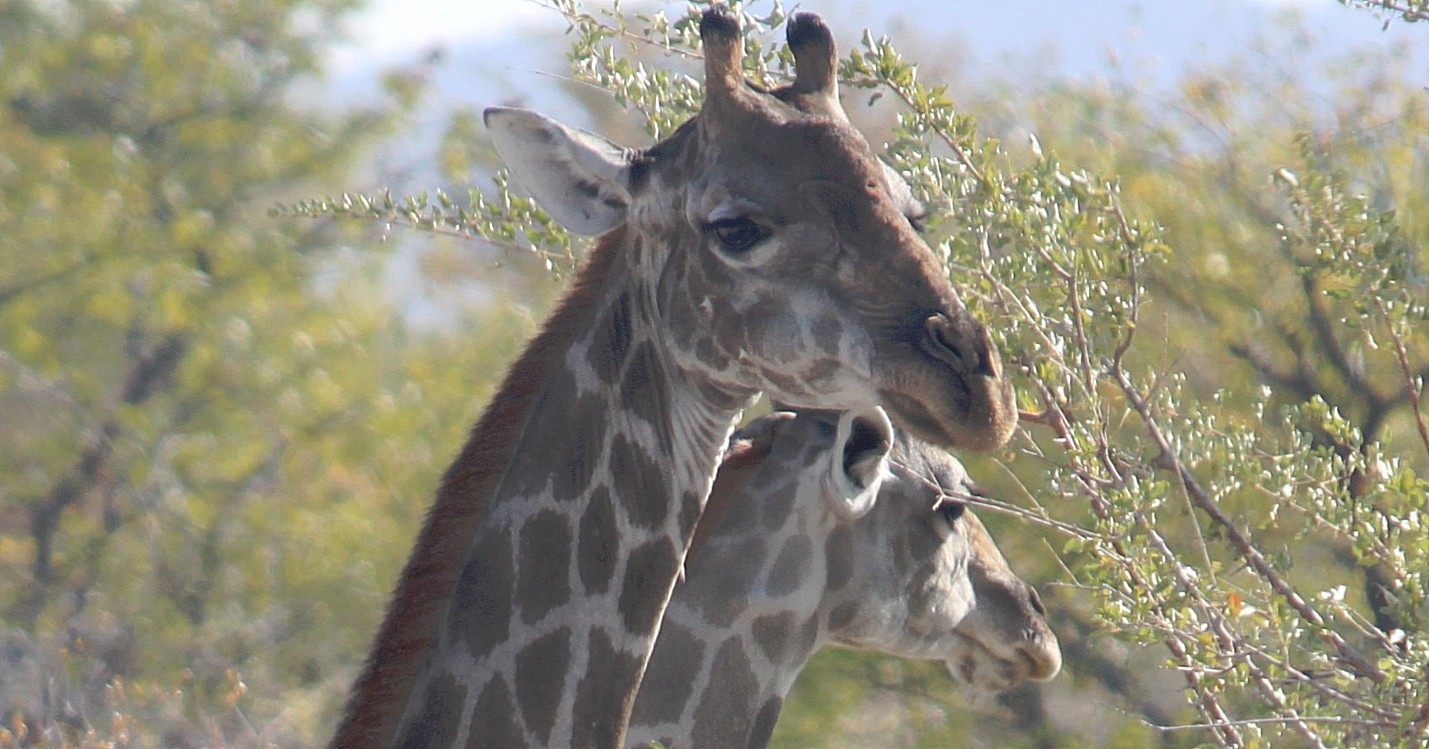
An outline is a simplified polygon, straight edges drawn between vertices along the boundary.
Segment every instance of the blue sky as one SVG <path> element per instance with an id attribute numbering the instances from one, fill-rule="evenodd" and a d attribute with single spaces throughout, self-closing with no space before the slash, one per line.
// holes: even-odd
<path id="1" fill-rule="evenodd" d="M 987 73 L 1035 61 L 1056 76 L 1088 77 L 1106 73 L 1111 58 L 1159 80 L 1174 80 L 1180 72 L 1249 48 L 1262 30 L 1286 13 L 1299 13 L 1316 41 L 1332 49 L 1417 39 L 1421 55 L 1429 44 L 1429 24 L 1392 26 L 1387 32 L 1370 12 L 1346 8 L 1331 0 L 1021 0 L 1015 4 L 982 0 L 805 0 L 786 7 L 817 11 L 829 18 L 847 48 L 865 27 L 898 39 L 914 35 L 959 43 L 974 69 Z M 443 93 L 462 99 L 499 92 L 503 86 L 525 93 L 557 88 L 555 82 L 541 73 L 562 74 L 557 37 L 565 26 L 557 14 L 529 0 L 480 0 L 454 4 L 448 0 L 375 0 L 347 28 L 353 41 L 336 49 L 332 61 L 339 79 L 357 79 L 381 66 L 409 62 L 435 46 L 447 51 L 454 89 Z M 681 12 L 683 3 L 662 3 L 672 15 Z M 655 4 L 626 1 L 624 8 L 649 8 Z"/>
<path id="2" fill-rule="evenodd" d="M 1170 85 L 1187 72 L 1250 53 L 1258 37 L 1286 14 L 1298 14 L 1321 54 L 1413 40 L 1425 82 L 1429 82 L 1429 24 L 1395 25 L 1386 33 L 1372 13 L 1342 7 L 1332 0 L 1020 0 L 1016 3 L 969 0 L 786 0 L 786 7 L 819 12 L 829 20 L 844 50 L 856 42 L 863 28 L 892 36 L 898 47 L 924 60 L 921 50 L 947 48 L 961 55 L 961 75 L 1017 80 L 1018 71 L 1035 70 L 1044 83 L 1063 77 L 1086 81 L 1117 74 L 1110 65 L 1115 58 L 1138 84 Z M 565 76 L 563 21 L 558 14 L 526 0 L 372 0 L 372 4 L 348 24 L 350 42 L 336 47 L 329 58 L 331 78 L 314 97 L 346 103 L 374 95 L 382 69 L 419 62 L 435 47 L 444 50 L 444 62 L 433 71 L 432 87 L 409 138 L 386 149 L 381 160 L 404 176 L 388 186 L 400 192 L 434 187 L 430 148 L 446 124 L 451 108 L 519 102 L 579 125 L 586 114 L 568 100 L 555 76 Z M 396 298 L 405 299 L 414 320 L 446 319 L 432 290 L 417 293 L 424 285 L 411 254 L 401 253 L 392 268 Z M 625 0 L 622 7 L 648 9 L 651 4 Z M 665 3 L 671 16 L 682 12 L 683 3 Z M 346 189 L 374 189 L 378 186 L 347 185 Z"/>
<path id="3" fill-rule="evenodd" d="M 1038 78 L 1027 90 L 1064 78 L 1085 82 L 1113 76 L 1141 88 L 1173 85 L 1187 73 L 1203 68 L 1221 68 L 1238 56 L 1252 65 L 1277 63 L 1314 86 L 1323 80 L 1324 62 L 1352 50 L 1409 43 L 1414 55 L 1410 69 L 1421 71 L 1420 81 L 1429 84 L 1429 23 L 1384 25 L 1374 14 L 1329 0 L 1020 0 L 1016 3 L 976 0 L 785 0 L 787 8 L 817 11 L 828 18 L 843 50 L 855 45 L 864 28 L 891 36 L 900 50 L 926 63 L 943 48 L 960 59 L 955 69 L 965 82 L 987 79 L 1017 82 L 1030 73 Z M 329 59 L 332 77 L 314 96 L 343 104 L 374 95 L 383 69 L 420 62 L 433 48 L 444 51 L 443 63 L 432 69 L 431 92 L 419 113 L 411 144 L 433 141 L 456 106 L 477 109 L 494 104 L 520 104 L 584 126 L 587 113 L 568 99 L 558 78 L 567 75 L 562 16 L 532 0 L 371 0 L 371 5 L 347 24 L 348 41 L 334 48 Z M 1288 17 L 1296 17 L 1311 53 L 1289 61 L 1264 57 L 1254 47 L 1269 33 L 1283 50 L 1300 38 L 1282 32 Z M 624 9 L 662 7 L 672 16 L 683 13 L 684 3 L 625 0 Z M 924 79 L 938 81 L 934 71 Z"/>

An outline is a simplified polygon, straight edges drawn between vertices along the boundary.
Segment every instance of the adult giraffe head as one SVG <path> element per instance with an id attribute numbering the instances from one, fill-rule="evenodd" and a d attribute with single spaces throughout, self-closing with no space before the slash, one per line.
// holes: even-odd
<path id="1" fill-rule="evenodd" d="M 924 213 L 898 175 L 881 163 L 839 106 L 835 48 L 828 27 L 814 14 L 797 13 L 788 24 L 788 40 L 797 61 L 795 82 L 775 91 L 762 91 L 743 78 L 742 45 L 737 19 L 722 9 L 711 9 L 701 20 L 707 95 L 700 114 L 647 150 L 628 149 L 526 110 L 494 108 L 484 115 L 499 150 L 517 178 L 558 221 L 579 234 L 601 234 L 622 226 L 631 235 L 638 268 L 654 280 L 652 305 L 661 322 L 664 347 L 678 366 L 706 373 L 714 386 L 738 395 L 761 391 L 793 407 L 851 408 L 880 404 L 907 430 L 936 444 L 976 450 L 996 449 L 1006 442 L 1017 421 L 1012 392 L 991 337 L 961 302 L 937 259 L 913 225 Z"/>
<path id="2" fill-rule="evenodd" d="M 630 707 L 728 435 L 742 409 L 762 390 L 789 405 L 844 410 L 885 405 L 908 429 L 943 444 L 986 450 L 1004 444 L 1015 422 L 1011 392 L 986 331 L 969 316 L 908 218 L 920 211 L 901 182 L 880 164 L 837 106 L 832 37 L 817 17 L 798 15 L 789 26 L 799 74 L 791 86 L 768 94 L 748 86 L 740 71 L 741 43 L 735 19 L 718 9 L 703 18 L 708 95 L 701 114 L 649 150 L 631 151 L 529 112 L 498 108 L 485 114 L 498 148 L 516 175 L 554 217 L 575 231 L 601 235 L 572 287 L 506 376 L 440 487 L 332 744 L 336 749 L 492 746 L 620 747 Z"/>

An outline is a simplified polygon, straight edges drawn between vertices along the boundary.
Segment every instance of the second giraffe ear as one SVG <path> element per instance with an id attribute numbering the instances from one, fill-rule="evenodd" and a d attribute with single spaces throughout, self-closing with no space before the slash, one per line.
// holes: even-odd
<path id="1" fill-rule="evenodd" d="M 829 493 L 835 513 L 846 519 L 855 519 L 867 513 L 873 506 L 882 482 L 888 474 L 888 459 L 893 443 L 892 424 L 883 409 L 875 407 L 870 409 L 844 412 L 840 417 L 832 450 L 832 475 L 833 491 Z"/>
<path id="2" fill-rule="evenodd" d="M 498 151 L 517 180 L 556 221 L 573 233 L 590 236 L 601 234 L 623 223 L 630 200 L 629 180 L 632 152 L 592 133 L 569 127 L 530 110 L 500 107 L 485 109 L 483 117 Z"/>

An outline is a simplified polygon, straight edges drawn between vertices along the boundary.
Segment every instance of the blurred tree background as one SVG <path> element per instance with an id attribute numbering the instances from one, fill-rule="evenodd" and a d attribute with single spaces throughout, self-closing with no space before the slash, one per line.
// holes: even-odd
<path id="1" fill-rule="evenodd" d="M 1008 505 L 982 511 L 1015 569 L 1042 589 L 1068 660 L 1057 682 L 982 701 L 959 696 L 942 667 L 837 650 L 819 655 L 800 679 L 774 739 L 777 746 L 1429 746 L 1426 511 L 1429 245 L 1429 97 L 1403 49 L 1336 50 L 1325 70 L 1292 21 L 1268 31 L 1262 49 L 1186 73 L 1175 90 L 1147 85 L 1132 68 L 1086 84 L 1048 78 L 966 81 L 940 39 L 910 39 L 901 57 L 887 41 L 869 38 L 842 65 L 849 112 L 936 211 L 928 233 L 1017 368 L 1026 425 L 1005 453 L 971 462 L 974 475 Z M 0 6 L 0 641 L 0 746 L 320 746 L 327 737 L 436 482 L 506 362 L 521 346 L 580 250 L 533 206 L 488 180 L 495 159 L 472 113 L 458 110 L 431 156 L 451 194 L 390 199 L 380 192 L 298 204 L 301 212 L 380 219 L 337 223 L 268 215 L 270 206 L 385 180 L 368 169 L 424 100 L 422 70 L 392 71 L 379 103 L 330 111 L 302 105 L 348 2 L 2 2 Z M 687 78 L 693 30 L 685 19 L 561 5 L 571 22 L 572 97 L 607 134 L 635 146 L 684 118 L 699 96 Z M 445 299 L 440 325 L 417 324 L 393 289 L 393 262 L 416 254 L 425 292 Z M 776 56 L 781 7 L 749 6 L 753 73 L 778 78 L 789 62 Z M 1423 4 L 1353 3 L 1345 23 L 1407 23 L 1422 18 Z M 384 221 L 436 231 L 391 235 Z"/>
<path id="2" fill-rule="evenodd" d="M 529 329 L 529 317 L 512 305 L 473 309 L 450 322 L 461 338 L 408 327 L 389 291 L 377 233 L 266 217 L 274 201 L 368 178 L 355 168 L 402 125 L 423 91 L 420 71 L 395 71 L 384 80 L 381 101 L 334 113 L 300 106 L 304 86 L 315 86 L 330 31 L 353 4 L 345 0 L 262 3 L 141 0 L 132 3 L 7 0 L 0 7 L 0 434 L 0 708 L 5 717 L 0 744 L 249 745 L 316 746 L 323 740 L 438 474 L 485 397 L 487 384 Z"/>

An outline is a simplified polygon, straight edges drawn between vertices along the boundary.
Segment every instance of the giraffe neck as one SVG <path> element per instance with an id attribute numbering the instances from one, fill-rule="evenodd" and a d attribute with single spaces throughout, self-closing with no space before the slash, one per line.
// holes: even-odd
<path id="1" fill-rule="evenodd" d="M 618 746 L 659 622 L 726 438 L 748 395 L 717 393 L 692 373 L 675 369 L 656 333 L 652 296 L 627 263 L 636 253 L 625 231 L 603 237 L 573 289 L 512 369 L 455 464 L 449 469 L 401 580 L 363 677 L 359 679 L 333 746 Z"/>
<path id="2" fill-rule="evenodd" d="M 826 528 L 815 527 L 826 520 L 819 512 L 795 512 L 796 491 L 753 488 L 741 497 L 758 499 L 713 519 L 720 524 L 710 535 L 702 524 L 699 551 L 688 560 L 685 580 L 677 587 L 663 618 L 659 637 L 633 711 L 625 747 L 646 747 L 652 742 L 678 749 L 725 747 L 766 747 L 790 687 L 812 654 L 829 641 L 824 570 Z M 792 481 L 798 472 L 796 467 L 785 475 Z"/>

